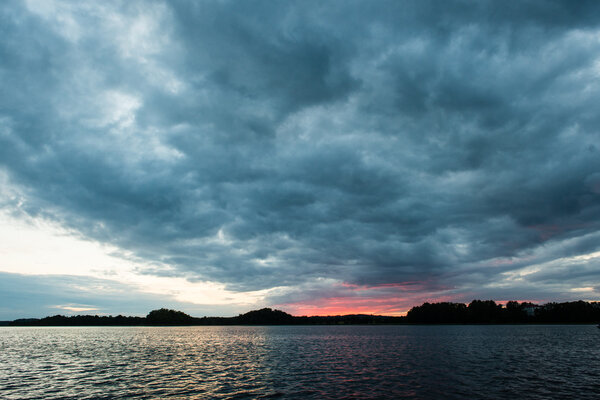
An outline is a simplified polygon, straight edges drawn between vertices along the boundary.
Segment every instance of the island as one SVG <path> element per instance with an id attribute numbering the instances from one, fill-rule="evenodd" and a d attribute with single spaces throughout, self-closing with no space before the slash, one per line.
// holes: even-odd
<path id="1" fill-rule="evenodd" d="M 503 305 L 491 300 L 473 300 L 470 304 L 446 302 L 427 303 L 411 308 L 405 316 L 393 316 L 358 314 L 327 316 L 294 316 L 283 311 L 269 308 L 251 311 L 232 317 L 193 317 L 181 311 L 163 308 L 151 311 L 144 317 L 119 315 L 115 316 L 81 315 L 70 316 L 56 315 L 43 318 L 25 318 L 12 321 L 3 321 L 0 325 L 11 326 L 185 326 L 208 325 L 338 325 L 411 324 L 597 324 L 600 320 L 600 302 L 577 301 L 539 305 L 527 302 L 510 301 Z"/>

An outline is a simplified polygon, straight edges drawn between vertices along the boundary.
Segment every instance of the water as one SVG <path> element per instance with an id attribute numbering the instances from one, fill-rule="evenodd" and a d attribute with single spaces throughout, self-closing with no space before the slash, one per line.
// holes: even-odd
<path id="1" fill-rule="evenodd" d="M 309 326 L 239 327 L 84 327 L 0 328 L 0 399 L 151 399 L 166 398 L 233 399 L 276 398 L 320 399 L 324 398 L 497 399 L 600 398 L 600 331 L 594 325 L 578 326 Z"/>

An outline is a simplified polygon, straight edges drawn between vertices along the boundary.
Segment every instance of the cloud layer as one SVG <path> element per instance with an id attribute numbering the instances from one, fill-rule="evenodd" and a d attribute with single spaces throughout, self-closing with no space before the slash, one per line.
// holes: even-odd
<path id="1" fill-rule="evenodd" d="M 531 1 L 509 4 L 494 2 L 349 2 L 342 5 L 317 2 L 44 2 L 5 2 L 0 9 L 0 165 L 17 194 L 3 197 L 4 208 L 52 219 L 95 240 L 115 245 L 156 266 L 140 272 L 225 283 L 229 290 L 244 291 L 276 288 L 269 301 L 279 304 L 302 304 L 312 299 L 355 298 L 354 288 L 367 288 L 391 310 L 406 309 L 408 303 L 432 296 L 542 298 L 599 297 L 600 273 L 594 252 L 600 251 L 600 114 L 596 111 L 600 100 L 600 6 L 597 2 Z M 541 270 L 517 279 L 517 275 L 526 268 Z"/>
<path id="2" fill-rule="evenodd" d="M 201 305 L 175 300 L 172 296 L 148 293 L 140 290 L 135 286 L 120 283 L 113 280 L 81 276 L 50 274 L 52 275 L 25 275 L 0 272 L 0 320 L 12 320 L 20 318 L 41 317 L 60 314 L 65 315 L 93 314 L 100 315 L 130 315 L 145 316 L 151 310 L 165 307 L 184 311 L 196 316 L 225 315 L 234 315 L 248 310 L 238 304 L 224 305 Z"/>

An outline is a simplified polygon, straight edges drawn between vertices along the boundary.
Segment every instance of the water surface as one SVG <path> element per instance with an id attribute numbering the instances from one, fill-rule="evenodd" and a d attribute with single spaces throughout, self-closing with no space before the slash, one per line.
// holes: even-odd
<path id="1" fill-rule="evenodd" d="M 185 327 L 0 327 L 0 399 L 106 399 L 205 398 L 226 399 L 280 398 L 317 399 L 325 398 L 490 399 L 538 399 L 559 398 L 598 399 L 600 395 L 600 331 L 593 325 L 574 326 L 271 326 Z"/>

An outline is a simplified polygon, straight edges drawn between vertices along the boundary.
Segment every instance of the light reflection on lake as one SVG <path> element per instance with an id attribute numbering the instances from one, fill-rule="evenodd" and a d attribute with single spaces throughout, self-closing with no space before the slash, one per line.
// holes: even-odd
<path id="1" fill-rule="evenodd" d="M 0 327 L 0 399 L 35 399 L 192 398 L 355 398 L 536 399 L 559 398 L 598 399 L 600 395 L 600 331 L 594 325 L 575 326 L 275 326 L 183 327 L 35 327 Z"/>

